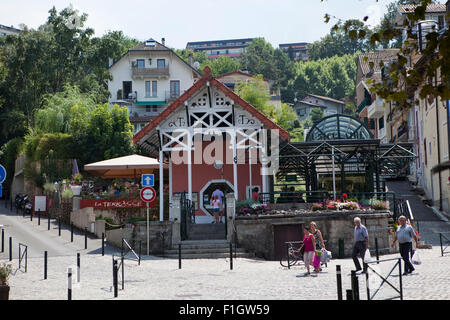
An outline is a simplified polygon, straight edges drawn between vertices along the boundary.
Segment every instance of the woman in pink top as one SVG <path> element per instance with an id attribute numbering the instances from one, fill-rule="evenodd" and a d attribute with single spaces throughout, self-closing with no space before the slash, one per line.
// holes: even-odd
<path id="1" fill-rule="evenodd" d="M 302 248 L 304 245 L 304 253 L 303 257 L 305 265 L 307 269 L 307 271 L 306 275 L 310 275 L 310 265 L 312 265 L 313 260 L 315 251 L 314 240 L 314 236 L 311 232 L 311 230 L 309 226 L 305 226 L 304 229 L 304 235 L 303 242 L 298 251 L 299 253 Z"/>

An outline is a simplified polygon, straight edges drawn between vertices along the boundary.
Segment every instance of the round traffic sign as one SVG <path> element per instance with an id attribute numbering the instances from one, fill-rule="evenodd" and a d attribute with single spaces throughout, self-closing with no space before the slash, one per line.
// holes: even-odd
<path id="1" fill-rule="evenodd" d="M 0 163 L 0 183 L 4 182 L 4 181 L 6 178 L 6 170 Z"/>
<path id="2" fill-rule="evenodd" d="M 151 202 L 155 200 L 156 198 L 156 192 L 154 188 L 150 187 L 146 187 L 142 188 L 140 193 L 141 197 L 142 200 L 146 202 Z"/>

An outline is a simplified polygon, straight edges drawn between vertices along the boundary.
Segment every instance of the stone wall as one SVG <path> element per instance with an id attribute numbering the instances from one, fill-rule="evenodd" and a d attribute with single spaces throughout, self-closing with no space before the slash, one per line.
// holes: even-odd
<path id="1" fill-rule="evenodd" d="M 172 248 L 172 227 L 173 223 L 170 221 L 150 221 L 149 228 L 149 250 L 150 254 L 159 254 L 164 252 L 162 251 Z M 134 227 L 132 236 L 130 240 L 130 244 L 135 250 L 135 251 L 139 249 L 139 241 L 142 241 L 142 254 L 145 254 L 147 251 L 147 225 L 146 221 L 141 221 L 136 223 Z"/>
<path id="2" fill-rule="evenodd" d="M 357 216 L 361 218 L 363 224 L 368 228 L 369 236 L 369 247 L 375 250 L 375 238 L 378 238 L 378 245 L 380 253 L 394 252 L 390 247 L 390 238 L 388 226 L 391 216 L 389 212 L 379 211 L 372 212 L 362 211 L 330 212 L 315 212 L 298 214 L 294 211 L 289 214 L 237 217 L 235 219 L 236 239 L 238 246 L 242 247 L 266 259 L 273 260 L 275 256 L 275 250 L 274 245 L 276 236 L 274 230 L 274 226 L 295 224 L 302 225 L 308 224 L 312 221 L 315 221 L 325 240 L 327 239 L 326 248 L 331 251 L 334 257 L 339 257 L 339 238 L 344 238 L 344 253 L 345 257 L 350 257 L 352 252 L 354 225 L 353 219 Z M 303 239 L 296 239 L 300 241 Z"/>

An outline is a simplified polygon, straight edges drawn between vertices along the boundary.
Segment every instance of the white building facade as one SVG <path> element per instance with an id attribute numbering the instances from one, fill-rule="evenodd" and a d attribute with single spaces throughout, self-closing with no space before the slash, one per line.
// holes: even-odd
<path id="1" fill-rule="evenodd" d="M 108 89 L 111 95 L 109 101 L 111 105 L 116 104 L 128 107 L 130 122 L 133 124 L 135 133 L 139 131 L 171 103 L 193 85 L 200 76 L 198 72 L 170 49 L 165 46 L 163 41 L 160 43 L 152 39 L 150 39 L 129 50 L 121 59 L 110 65 L 109 70 L 112 76 L 112 80 L 108 82 Z"/>

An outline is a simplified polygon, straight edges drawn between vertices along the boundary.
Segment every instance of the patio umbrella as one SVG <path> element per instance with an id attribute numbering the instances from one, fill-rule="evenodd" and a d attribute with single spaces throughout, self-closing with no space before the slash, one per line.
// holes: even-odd
<path id="1" fill-rule="evenodd" d="M 124 178 L 139 178 L 143 174 L 150 174 L 159 169 L 159 161 L 153 158 L 137 155 L 129 155 L 131 156 L 126 156 L 102 161 L 85 165 L 84 170 L 101 177 L 105 179 Z M 168 169 L 168 164 L 163 164 L 163 169 Z"/>

